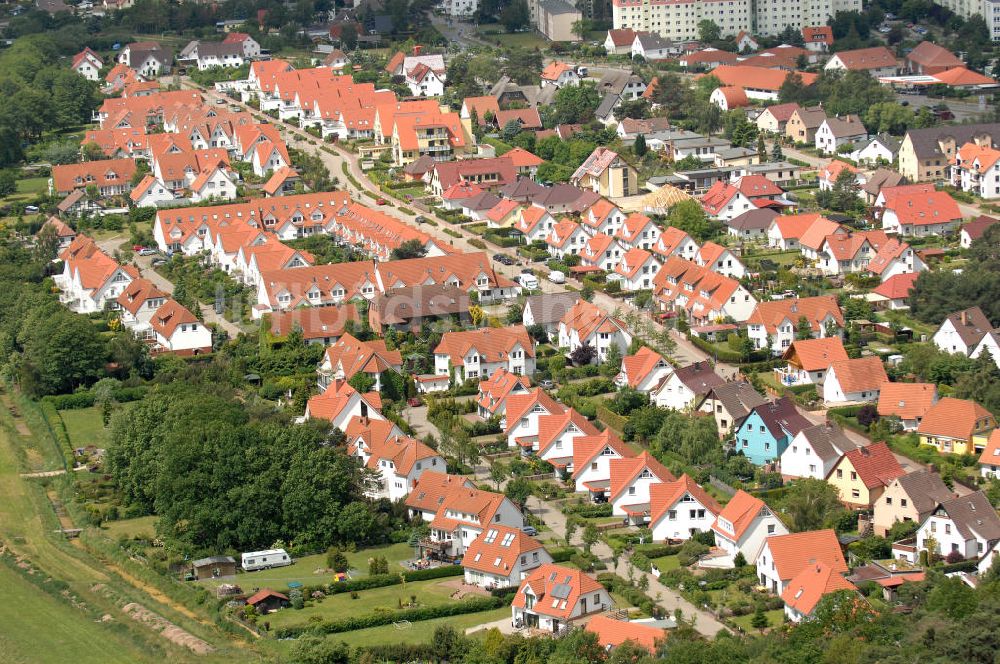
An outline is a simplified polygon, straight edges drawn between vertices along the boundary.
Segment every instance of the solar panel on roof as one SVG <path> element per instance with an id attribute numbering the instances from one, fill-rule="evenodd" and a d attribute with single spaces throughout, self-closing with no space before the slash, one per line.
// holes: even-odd
<path id="1" fill-rule="evenodd" d="M 560 599 L 568 599 L 571 592 L 571 586 L 566 584 L 557 584 L 552 590 L 550 594 L 553 598 Z"/>

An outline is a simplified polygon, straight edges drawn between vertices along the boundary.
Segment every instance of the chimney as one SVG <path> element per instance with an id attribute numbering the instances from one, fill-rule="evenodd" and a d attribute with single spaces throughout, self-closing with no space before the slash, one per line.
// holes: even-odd
<path id="1" fill-rule="evenodd" d="M 420 45 L 415 45 L 413 48 L 413 54 L 414 56 L 418 56 L 420 55 L 422 50 L 422 46 Z"/>
<path id="2" fill-rule="evenodd" d="M 962 311 L 960 314 L 960 318 L 962 326 L 967 326 L 968 324 L 968 320 L 967 311 Z"/>

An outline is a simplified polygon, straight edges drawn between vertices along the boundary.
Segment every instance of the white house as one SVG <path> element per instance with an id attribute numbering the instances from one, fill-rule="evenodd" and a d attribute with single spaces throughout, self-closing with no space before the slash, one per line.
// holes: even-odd
<path id="1" fill-rule="evenodd" d="M 615 238 L 625 246 L 629 248 L 640 248 L 646 250 L 652 250 L 656 245 L 660 236 L 660 228 L 648 217 L 639 213 L 633 213 L 627 217 L 623 218 L 614 234 Z"/>
<path id="2" fill-rule="evenodd" d="M 699 532 L 708 532 L 716 518 L 723 508 L 688 475 L 684 473 L 677 481 L 651 485 L 649 489 L 650 495 L 650 519 L 649 524 L 654 542 L 685 540 Z"/>
<path id="3" fill-rule="evenodd" d="M 510 395 L 507 400 L 505 417 L 506 423 L 505 432 L 507 436 L 509 448 L 519 447 L 526 453 L 538 450 L 539 442 L 539 419 L 543 416 L 565 412 L 565 407 L 558 403 L 540 388 L 535 388 L 525 394 Z"/>
<path id="4" fill-rule="evenodd" d="M 726 504 L 712 525 L 716 545 L 724 551 L 731 567 L 732 561 L 738 553 L 742 553 L 747 562 L 755 561 L 766 538 L 776 535 L 783 535 L 790 532 L 764 502 L 742 490 L 738 490 L 731 500 Z"/>
<path id="5" fill-rule="evenodd" d="M 581 299 L 569 310 L 560 322 L 558 340 L 559 348 L 568 348 L 571 353 L 581 346 L 588 345 L 595 349 L 594 361 L 599 364 L 603 361 L 612 345 L 617 345 L 623 357 L 632 343 L 632 336 L 623 322 L 603 312 L 596 306 Z"/>
<path id="6" fill-rule="evenodd" d="M 758 303 L 748 319 L 748 336 L 754 343 L 755 348 L 763 348 L 769 341 L 773 354 L 777 355 L 785 352 L 795 339 L 799 321 L 803 317 L 809 322 L 813 338 L 826 337 L 829 330 L 840 336 L 844 323 L 843 314 L 835 297 L 829 296 L 814 297 L 777 300 Z"/>
<path id="7" fill-rule="evenodd" d="M 153 315 L 150 320 L 150 325 L 155 335 L 156 344 L 165 351 L 181 355 L 195 355 L 212 351 L 212 332 L 188 310 L 172 299 L 168 299 Z"/>
<path id="8" fill-rule="evenodd" d="M 530 243 L 546 239 L 556 224 L 555 220 L 547 211 L 544 207 L 529 206 L 522 209 L 520 216 L 515 223 L 514 228 L 525 236 L 527 242 Z"/>
<path id="9" fill-rule="evenodd" d="M 867 402 L 877 402 L 882 383 L 889 382 L 881 358 L 877 356 L 867 356 L 859 358 L 835 361 L 831 363 L 823 384 L 823 397 L 826 405 Z"/>
<path id="10" fill-rule="evenodd" d="M 519 529 L 506 526 L 496 525 L 487 529 L 486 533 L 481 535 L 470 543 L 462 560 L 465 582 L 486 589 L 514 587 L 519 584 L 533 570 L 552 562 L 552 557 L 538 540 L 525 534 Z"/>
<path id="11" fill-rule="evenodd" d="M 539 420 L 538 445 L 538 456 L 553 465 L 557 472 L 562 471 L 572 474 L 574 453 L 574 442 L 577 438 L 587 436 L 596 436 L 599 432 L 595 426 L 573 408 L 568 408 L 562 413 L 540 416 Z"/>
<path id="12" fill-rule="evenodd" d="M 176 195 L 152 174 L 147 174 L 140 182 L 129 194 L 130 198 L 136 207 L 157 207 L 162 204 L 175 200 Z"/>
<path id="13" fill-rule="evenodd" d="M 880 163 L 893 164 L 896 160 L 900 145 L 899 140 L 886 134 L 880 134 L 871 138 L 863 145 L 849 155 L 852 160 L 859 164 L 876 165 Z"/>
<path id="14" fill-rule="evenodd" d="M 564 62 L 558 61 L 554 61 L 543 69 L 540 76 L 542 88 L 549 86 L 559 87 L 579 85 L 580 79 L 575 69 L 570 65 Z"/>
<path id="15" fill-rule="evenodd" d="M 381 401 L 376 399 L 377 395 L 368 394 L 362 395 L 341 378 L 333 382 L 324 393 L 309 398 L 305 413 L 305 419 L 319 419 L 330 421 L 332 427 L 344 430 L 352 418 L 357 417 L 381 420 L 387 419 L 380 412 Z"/>
<path id="16" fill-rule="evenodd" d="M 628 292 L 651 289 L 656 275 L 662 266 L 661 262 L 650 252 L 641 248 L 632 248 L 625 252 L 618 263 L 613 269 L 614 274 L 619 276 L 622 290 Z"/>
<path id="17" fill-rule="evenodd" d="M 219 164 L 202 171 L 191 184 L 191 201 L 198 202 L 212 200 L 234 200 L 237 195 L 237 177 L 236 172 Z"/>
<path id="18" fill-rule="evenodd" d="M 444 73 L 433 70 L 428 65 L 421 63 L 406 73 L 405 82 L 414 96 L 423 97 L 433 97 L 442 95 L 444 91 L 445 79 Z"/>
<path id="19" fill-rule="evenodd" d="M 987 352 L 1000 369 L 1000 329 L 996 329 L 986 334 L 972 352 L 970 356 L 972 359 L 976 359 Z"/>
<path id="20" fill-rule="evenodd" d="M 977 559 L 985 555 L 1000 539 L 1000 518 L 983 491 L 975 492 L 940 503 L 931 514 L 919 527 L 916 536 L 918 550 L 926 550 L 930 547 L 933 553 L 945 557 L 955 551 L 964 559 Z"/>
<path id="21" fill-rule="evenodd" d="M 610 462 L 615 459 L 634 457 L 637 453 L 613 434 L 609 428 L 595 436 L 580 437 L 574 440 L 574 454 L 572 479 L 575 483 L 575 492 L 588 492 L 603 499 L 610 488 Z"/>
<path id="22" fill-rule="evenodd" d="M 104 65 L 104 59 L 88 47 L 74 56 L 71 66 L 72 69 L 88 80 L 93 81 L 100 81 L 100 72 Z"/>
<path id="23" fill-rule="evenodd" d="M 728 249 L 714 242 L 708 241 L 701 246 L 694 260 L 699 266 L 706 267 L 712 271 L 736 279 L 742 279 L 746 274 L 746 268 L 739 259 Z"/>
<path id="24" fill-rule="evenodd" d="M 854 145 L 866 141 L 868 137 L 867 131 L 858 115 L 851 114 L 843 117 L 827 117 L 816 131 L 815 140 L 815 147 L 821 153 L 836 154 L 842 145 Z"/>
<path id="25" fill-rule="evenodd" d="M 813 531 L 807 531 L 789 534 L 777 534 L 765 539 L 758 554 L 754 560 L 760 585 L 765 587 L 771 593 L 780 596 L 788 586 L 792 579 L 800 573 L 805 566 L 821 563 L 828 565 L 837 573 L 846 573 L 848 569 L 835 532 L 831 529 Z"/>
<path id="26" fill-rule="evenodd" d="M 848 451 L 858 447 L 836 424 L 828 423 L 802 429 L 797 433 L 780 457 L 781 475 L 787 478 L 809 478 L 822 480 L 826 478 L 843 455 Z"/>
<path id="27" fill-rule="evenodd" d="M 725 380 L 715 373 L 713 365 L 707 361 L 700 361 L 675 370 L 651 391 L 650 399 L 656 406 L 681 411 L 691 409 L 699 398 L 704 396 L 714 387 L 724 384 Z"/>
<path id="28" fill-rule="evenodd" d="M 515 375 L 533 375 L 535 368 L 535 358 L 534 343 L 523 324 L 504 328 L 486 328 L 470 331 L 448 332 L 443 335 L 440 343 L 434 350 L 436 375 L 453 375 L 456 384 L 491 376 L 498 368 L 503 368 Z"/>
<path id="29" fill-rule="evenodd" d="M 425 471 L 433 471 L 444 472 L 447 464 L 442 456 L 421 441 L 405 436 L 391 436 L 385 440 L 372 444 L 368 458 L 364 460 L 365 466 L 376 473 L 379 478 L 378 487 L 368 495 L 372 498 L 387 498 L 392 502 L 406 497 L 415 486 Z"/>
<path id="30" fill-rule="evenodd" d="M 616 516 L 627 516 L 632 523 L 641 524 L 646 523 L 650 516 L 650 485 L 675 481 L 673 474 L 647 451 L 643 450 L 638 456 L 609 461 L 610 475 L 610 482 L 608 499 L 612 506 L 612 514 Z"/>
<path id="31" fill-rule="evenodd" d="M 609 611 L 614 605 L 607 590 L 593 578 L 579 570 L 554 564 L 548 564 L 540 567 L 522 581 L 511 605 L 513 627 L 517 629 L 530 627 L 554 634 L 561 634 L 568 630 L 574 620 L 588 615 Z"/>
<path id="32" fill-rule="evenodd" d="M 673 371 L 672 367 L 659 353 L 644 345 L 635 354 L 623 357 L 621 371 L 615 378 L 615 384 L 620 387 L 628 387 L 644 393 L 648 393 Z"/>
<path id="33" fill-rule="evenodd" d="M 596 267 L 606 272 L 612 271 L 620 262 L 624 251 L 621 245 L 612 236 L 599 233 L 586 240 L 579 254 L 582 266 L 591 267 Z"/>
<path id="34" fill-rule="evenodd" d="M 590 237 L 581 225 L 567 218 L 566 217 L 553 225 L 545 239 L 548 251 L 551 256 L 561 259 L 571 255 L 580 255 Z"/>
<path id="35" fill-rule="evenodd" d="M 985 336 L 994 328 L 978 306 L 950 314 L 935 333 L 932 338 L 933 343 L 941 350 L 948 353 L 958 353 L 968 356 L 976 349 Z"/>

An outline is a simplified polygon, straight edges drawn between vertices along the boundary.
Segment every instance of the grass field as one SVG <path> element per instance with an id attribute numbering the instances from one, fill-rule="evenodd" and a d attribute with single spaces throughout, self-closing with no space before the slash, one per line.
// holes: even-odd
<path id="1" fill-rule="evenodd" d="M 660 558 L 652 559 L 650 563 L 654 564 L 661 573 L 680 568 L 678 557 L 677 555 L 669 555 Z"/>
<path id="2" fill-rule="evenodd" d="M 454 588 L 448 585 L 450 579 L 434 579 L 365 590 L 359 593 L 357 599 L 352 599 L 350 592 L 331 595 L 321 600 L 308 600 L 303 610 L 283 610 L 269 615 L 268 619 L 274 627 L 278 627 L 306 623 L 315 616 L 323 620 L 330 620 L 354 615 L 374 613 L 380 610 L 397 611 L 402 604 L 408 604 L 414 596 L 420 607 L 440 606 L 454 602 L 450 595 L 454 592 Z"/>
<path id="3" fill-rule="evenodd" d="M 110 538 L 115 539 L 124 536 L 129 537 L 146 536 L 150 538 L 155 535 L 155 524 L 158 518 L 155 516 L 147 516 L 130 519 L 115 521 L 110 521 L 102 523 L 102 529 Z"/>
<path id="4" fill-rule="evenodd" d="M 785 614 L 783 609 L 777 609 L 764 612 L 768 622 L 768 626 L 773 628 L 779 626 L 783 623 Z M 753 613 L 748 615 L 731 618 L 733 622 L 741 627 L 748 632 L 753 632 L 757 631 L 751 625 L 753 618 Z"/>
<path id="5" fill-rule="evenodd" d="M 548 43 L 545 38 L 535 31 L 530 31 L 519 33 L 505 33 L 503 26 L 496 24 L 481 24 L 476 31 L 476 37 L 493 44 L 499 41 L 501 45 L 514 48 L 521 48 L 532 49 L 536 48 L 543 49 L 547 48 Z M 488 34 L 492 32 L 499 32 L 499 34 Z"/>
<path id="6" fill-rule="evenodd" d="M 71 442 L 74 447 L 82 447 L 88 445 L 94 445 L 101 448 L 107 447 L 110 433 L 103 425 L 103 416 L 99 407 L 95 406 L 90 408 L 76 409 L 69 409 L 58 411 L 65 425 Z"/>

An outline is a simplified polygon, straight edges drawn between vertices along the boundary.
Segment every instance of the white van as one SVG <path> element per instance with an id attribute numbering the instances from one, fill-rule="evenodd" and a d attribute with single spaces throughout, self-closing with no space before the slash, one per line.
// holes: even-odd
<path id="1" fill-rule="evenodd" d="M 560 271 L 550 271 L 548 277 L 548 278 L 552 283 L 559 284 L 563 284 L 567 281 L 564 273 Z"/>
<path id="2" fill-rule="evenodd" d="M 536 277 L 531 274 L 522 273 L 517 278 L 519 284 L 524 288 L 531 290 L 537 289 L 539 287 L 539 283 Z"/>
<path id="3" fill-rule="evenodd" d="M 241 556 L 241 566 L 244 571 L 253 571 L 291 565 L 293 561 L 284 549 L 276 549 L 272 550 L 266 550 L 244 553 Z"/>

